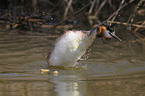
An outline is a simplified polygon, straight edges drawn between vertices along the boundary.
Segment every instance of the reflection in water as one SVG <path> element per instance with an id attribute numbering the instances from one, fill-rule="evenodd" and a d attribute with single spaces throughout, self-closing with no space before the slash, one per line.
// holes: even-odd
<path id="1" fill-rule="evenodd" d="M 48 67 L 45 57 L 51 44 L 55 42 L 56 37 L 58 37 L 57 31 L 50 31 L 49 34 L 45 33 L 24 33 L 26 34 L 11 33 L 1 34 L 0 39 L 0 96 L 107 96 L 105 95 L 112 96 L 145 96 L 145 91 L 144 93 L 145 87 L 145 58 L 144 60 L 145 54 L 145 40 L 126 40 L 119 42 L 115 40 L 107 41 L 103 41 L 99 39 L 96 40 L 91 47 L 92 51 L 89 54 L 88 60 L 80 61 L 79 64 L 83 66 L 87 66 L 87 70 L 73 70 L 51 69 L 52 70 L 57 70 L 59 71 L 58 75 L 52 74 L 41 74 L 39 69 L 44 69 Z"/>
<path id="2" fill-rule="evenodd" d="M 54 92 L 54 87 L 52 86 L 55 86 L 51 83 L 47 81 L 19 81 L 15 80 L 17 81 L 1 81 L 0 84 L 0 96 L 53 96 L 57 93 Z"/>
<path id="3" fill-rule="evenodd" d="M 144 96 L 145 94 L 144 89 L 145 91 L 145 85 L 144 87 L 145 81 L 145 77 L 137 79 L 135 78 L 125 79 L 107 80 L 97 80 L 93 82 L 88 81 L 87 84 L 88 92 L 88 96 Z"/>
<path id="4" fill-rule="evenodd" d="M 61 77 L 61 76 L 59 77 L 52 77 L 50 81 L 48 80 L 15 80 L 1 81 L 0 84 L 0 96 L 107 96 L 144 96 L 145 94 L 144 89 L 145 91 L 145 76 L 138 77 L 124 78 L 125 79 L 119 78 L 114 78 L 112 77 L 111 79 L 107 77 L 99 79 L 87 78 L 89 79 L 85 78 L 84 80 L 79 80 L 79 82 L 76 78 L 72 77 L 68 78 L 73 80 L 66 80 L 64 77 L 66 76 Z"/>
<path id="5" fill-rule="evenodd" d="M 61 81 L 57 80 L 56 82 L 55 80 L 51 82 L 55 82 L 56 86 L 55 84 L 55 92 L 57 92 L 59 96 L 80 96 L 80 94 L 78 90 L 78 84 L 79 83 L 75 82 L 70 81 L 72 82 L 68 81 Z"/>

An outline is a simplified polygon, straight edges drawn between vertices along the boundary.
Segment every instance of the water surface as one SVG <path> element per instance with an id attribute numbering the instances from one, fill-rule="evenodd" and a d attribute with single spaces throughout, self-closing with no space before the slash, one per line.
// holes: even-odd
<path id="1" fill-rule="evenodd" d="M 55 40 L 60 36 L 60 31 L 52 30 L 48 30 L 42 33 L 38 32 L 1 32 L 0 37 L 0 96 L 107 96 L 145 96 L 145 53 L 145 39 L 127 39 L 120 42 L 113 39 L 109 41 L 102 40 L 97 38 L 90 48 L 91 52 L 87 53 L 88 59 L 78 62 L 79 65 L 83 66 L 87 69 L 77 70 L 50 69 L 51 71 L 56 70 L 60 73 L 56 74 L 41 74 L 40 69 L 48 68 L 48 63 L 47 65 L 46 57 L 50 47 L 54 44 Z"/>

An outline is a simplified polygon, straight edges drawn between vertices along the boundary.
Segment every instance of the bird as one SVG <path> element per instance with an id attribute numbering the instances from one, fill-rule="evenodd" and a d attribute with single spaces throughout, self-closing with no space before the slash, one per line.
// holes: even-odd
<path id="1" fill-rule="evenodd" d="M 52 51 L 47 57 L 47 59 L 49 66 L 56 66 L 69 67 L 73 67 L 77 65 L 77 61 L 81 59 L 81 58 L 86 52 L 86 51 L 96 38 L 102 38 L 100 37 L 107 39 L 105 40 L 110 40 L 111 38 L 115 38 L 121 41 L 121 40 L 117 35 L 116 37 L 115 32 L 111 27 L 111 26 L 108 22 L 104 22 L 96 26 L 89 31 L 79 30 L 69 30 L 64 33 L 55 44 L 55 45 Z"/>

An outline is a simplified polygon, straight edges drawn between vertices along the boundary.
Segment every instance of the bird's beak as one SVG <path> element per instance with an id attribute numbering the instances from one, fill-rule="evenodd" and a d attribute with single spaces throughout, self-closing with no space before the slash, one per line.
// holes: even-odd
<path id="1" fill-rule="evenodd" d="M 110 35 L 114 38 L 119 39 L 117 40 L 122 41 L 117 35 L 116 37 L 115 31 L 111 33 L 110 31 Z"/>

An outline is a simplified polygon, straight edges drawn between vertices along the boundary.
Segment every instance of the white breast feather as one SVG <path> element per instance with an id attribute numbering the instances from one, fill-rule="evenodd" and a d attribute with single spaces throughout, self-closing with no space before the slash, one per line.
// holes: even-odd
<path id="1" fill-rule="evenodd" d="M 81 31 L 69 31 L 65 33 L 61 38 L 55 45 L 55 47 L 51 55 L 50 54 L 50 58 L 49 61 L 50 65 L 57 66 L 74 66 L 78 60 L 79 59 L 80 59 L 85 52 L 88 47 L 94 38 L 88 38 L 88 36 Z"/>

